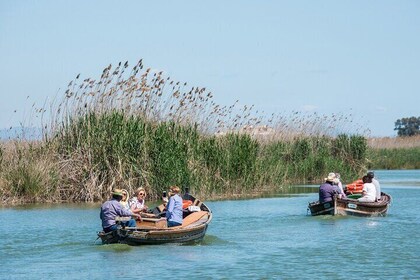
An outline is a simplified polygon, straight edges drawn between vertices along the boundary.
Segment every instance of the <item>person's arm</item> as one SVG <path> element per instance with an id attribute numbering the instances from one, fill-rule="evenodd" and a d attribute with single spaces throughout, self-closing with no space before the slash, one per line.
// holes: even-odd
<path id="1" fill-rule="evenodd" d="M 142 213 L 139 215 L 143 218 L 156 218 L 156 215 L 148 213 Z"/>
<path id="2" fill-rule="evenodd" d="M 142 222 L 142 218 L 140 214 L 137 214 L 133 213 L 132 216 L 133 217 L 140 221 L 141 222 Z"/>
<path id="3" fill-rule="evenodd" d="M 366 196 L 367 192 L 367 188 L 365 184 L 363 186 L 362 193 L 362 197 L 365 196 Z"/>
<path id="4" fill-rule="evenodd" d="M 341 198 L 341 192 L 338 186 L 337 185 L 333 185 L 333 192 L 332 196 L 334 197 L 335 195 L 339 198 Z"/>
<path id="5" fill-rule="evenodd" d="M 126 209 L 121 207 L 120 210 L 120 212 L 117 212 L 118 215 L 123 216 L 130 216 L 134 218 L 135 218 L 141 222 L 142 220 L 141 216 L 140 215 L 140 214 L 132 212 L 134 211 L 128 210 Z"/>
<path id="6" fill-rule="evenodd" d="M 123 208 L 123 206 L 118 202 L 116 203 L 114 203 L 114 205 L 115 213 L 119 216 L 123 217 L 132 216 L 133 214 L 134 213 L 130 210 Z"/>
<path id="7" fill-rule="evenodd" d="M 131 211 L 131 212 L 136 214 L 141 212 L 141 210 L 135 207 L 137 206 L 134 204 L 133 204 L 130 209 Z"/>
<path id="8" fill-rule="evenodd" d="M 167 212 L 172 213 L 174 209 L 175 203 L 174 204 L 174 199 L 172 196 L 169 200 L 168 204 L 167 205 Z"/>

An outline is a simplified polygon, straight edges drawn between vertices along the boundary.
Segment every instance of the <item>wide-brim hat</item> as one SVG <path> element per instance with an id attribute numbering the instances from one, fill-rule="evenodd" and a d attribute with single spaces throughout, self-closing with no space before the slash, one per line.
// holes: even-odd
<path id="1" fill-rule="evenodd" d="M 336 178 L 336 177 L 335 173 L 331 173 L 333 172 L 329 173 L 327 178 L 325 178 L 325 181 L 328 181 L 333 182 Z"/>
<path id="2" fill-rule="evenodd" d="M 112 191 L 112 195 L 121 196 L 123 196 L 123 193 L 121 189 L 115 189 Z"/>

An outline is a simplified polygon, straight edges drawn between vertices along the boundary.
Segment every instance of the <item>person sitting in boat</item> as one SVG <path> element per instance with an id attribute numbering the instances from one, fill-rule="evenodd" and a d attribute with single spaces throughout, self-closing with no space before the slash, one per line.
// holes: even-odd
<path id="1" fill-rule="evenodd" d="M 107 201 L 102 204 L 100 213 L 100 217 L 102 221 L 102 226 L 105 233 L 113 231 L 117 229 L 116 217 L 135 217 L 141 221 L 140 215 L 134 213 L 130 210 L 124 209 L 120 202 L 123 196 L 121 189 L 115 189 L 112 193 L 112 199 Z M 136 221 L 132 218 L 128 221 L 120 223 L 125 226 L 132 227 L 136 226 Z"/>
<path id="2" fill-rule="evenodd" d="M 123 207 L 125 209 L 130 210 L 129 199 L 129 195 L 127 190 L 123 189 L 120 191 L 122 191 L 122 195 L 123 195 L 121 200 L 120 203 Z"/>
<path id="3" fill-rule="evenodd" d="M 342 186 L 342 181 L 341 183 L 340 177 L 341 177 L 339 173 L 335 173 L 336 178 L 334 180 L 334 185 L 338 185 L 337 186 L 340 192 L 341 196 L 341 198 L 345 198 L 347 197 Z"/>
<path id="4" fill-rule="evenodd" d="M 179 194 L 181 189 L 177 186 L 171 186 L 170 188 L 169 197 L 170 197 L 166 206 L 166 215 L 168 228 L 169 227 L 179 226 L 182 225 L 183 217 L 183 212 L 182 208 L 183 204 L 183 200 Z"/>
<path id="5" fill-rule="evenodd" d="M 334 195 L 339 195 L 340 191 L 337 185 L 334 184 L 334 179 L 335 181 L 336 177 L 335 173 L 329 173 L 327 178 L 325 178 L 325 182 L 324 183 L 320 185 L 319 192 L 319 202 L 322 203 L 328 202 L 333 200 Z"/>
<path id="6" fill-rule="evenodd" d="M 363 186 L 362 197 L 357 200 L 360 202 L 375 202 L 376 198 L 376 190 L 375 186 L 372 182 L 371 178 L 366 175 L 362 179 L 364 184 Z"/>
<path id="7" fill-rule="evenodd" d="M 130 201 L 130 209 L 131 209 L 133 213 L 137 213 L 146 212 L 148 208 L 145 203 L 146 193 L 145 189 L 142 186 L 135 191 L 135 197 L 133 197 Z"/>
<path id="8" fill-rule="evenodd" d="M 380 185 L 378 181 L 375 177 L 374 172 L 371 171 L 367 173 L 367 175 L 370 179 L 371 178 L 373 184 L 374 184 L 376 192 L 376 199 L 378 202 L 381 198 L 381 189 Z"/>
<path id="9" fill-rule="evenodd" d="M 148 209 L 147 204 L 146 206 L 145 201 L 147 194 L 144 188 L 140 186 L 135 192 L 135 197 L 134 197 L 129 201 L 130 209 L 133 213 L 139 214 L 145 217 L 155 217 L 155 215 L 146 213 Z"/>

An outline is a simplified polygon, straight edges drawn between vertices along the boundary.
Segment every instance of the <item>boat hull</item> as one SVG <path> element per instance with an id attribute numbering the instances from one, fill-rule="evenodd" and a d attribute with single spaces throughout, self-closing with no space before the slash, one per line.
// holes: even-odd
<path id="1" fill-rule="evenodd" d="M 121 243 L 131 245 L 155 245 L 169 243 L 184 243 L 201 241 L 204 237 L 212 217 L 212 212 L 205 204 L 191 195 L 187 194 L 184 198 L 192 201 L 194 205 L 198 207 L 201 211 L 188 214 L 187 218 L 184 218 L 183 225 L 181 226 L 166 228 L 166 220 L 164 220 L 165 227 L 162 227 L 162 218 L 158 219 L 154 219 L 156 223 L 138 222 L 137 227 L 127 228 L 120 228 L 115 231 L 107 233 L 103 232 L 99 232 L 98 235 L 101 239 L 103 244 Z M 161 205 L 153 209 L 153 213 L 159 216 L 165 208 Z M 196 220 L 193 216 L 197 216 Z"/>
<path id="2" fill-rule="evenodd" d="M 207 225 L 201 225 L 203 226 L 196 227 L 189 229 L 171 230 L 161 231 L 152 231 L 148 232 L 136 231 L 129 233 L 126 238 L 120 239 L 121 243 L 125 243 L 131 245 L 153 245 L 169 243 L 181 243 L 196 242 L 201 241 L 204 237 L 207 229 Z"/>
<path id="3" fill-rule="evenodd" d="M 334 198 L 334 200 L 330 202 L 323 203 L 315 202 L 309 203 L 308 208 L 312 216 L 325 215 L 348 215 L 365 217 L 376 216 L 386 216 L 391 200 L 391 196 L 385 193 L 382 193 L 380 202 L 360 202 L 354 199 L 344 199 Z"/>

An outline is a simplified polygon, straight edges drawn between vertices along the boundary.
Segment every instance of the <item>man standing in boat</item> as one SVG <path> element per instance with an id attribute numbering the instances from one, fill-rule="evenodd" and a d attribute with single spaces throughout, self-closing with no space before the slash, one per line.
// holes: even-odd
<path id="1" fill-rule="evenodd" d="M 377 201 L 381 199 L 381 190 L 379 182 L 375 177 L 374 174 L 375 173 L 371 171 L 367 173 L 367 176 L 372 179 L 371 180 L 375 187 L 376 191 L 376 199 Z"/>
<path id="2" fill-rule="evenodd" d="M 131 217 L 135 217 L 141 221 L 141 216 L 137 214 L 132 213 L 132 211 L 124 208 L 123 207 L 120 202 L 123 195 L 122 190 L 116 188 L 112 193 L 112 199 L 107 201 L 102 204 L 101 208 L 100 217 L 102 221 L 102 226 L 105 233 L 117 230 L 116 217 Z M 123 222 L 121 224 L 128 227 L 136 227 L 136 221 L 132 218 L 129 221 Z"/>
<path id="3" fill-rule="evenodd" d="M 322 203 L 332 201 L 334 196 L 340 194 L 340 191 L 337 185 L 334 184 L 335 179 L 336 181 L 336 177 L 335 173 L 331 172 L 332 173 L 329 173 L 327 178 L 325 178 L 325 182 L 324 183 L 320 185 L 319 192 L 319 202 Z"/>

